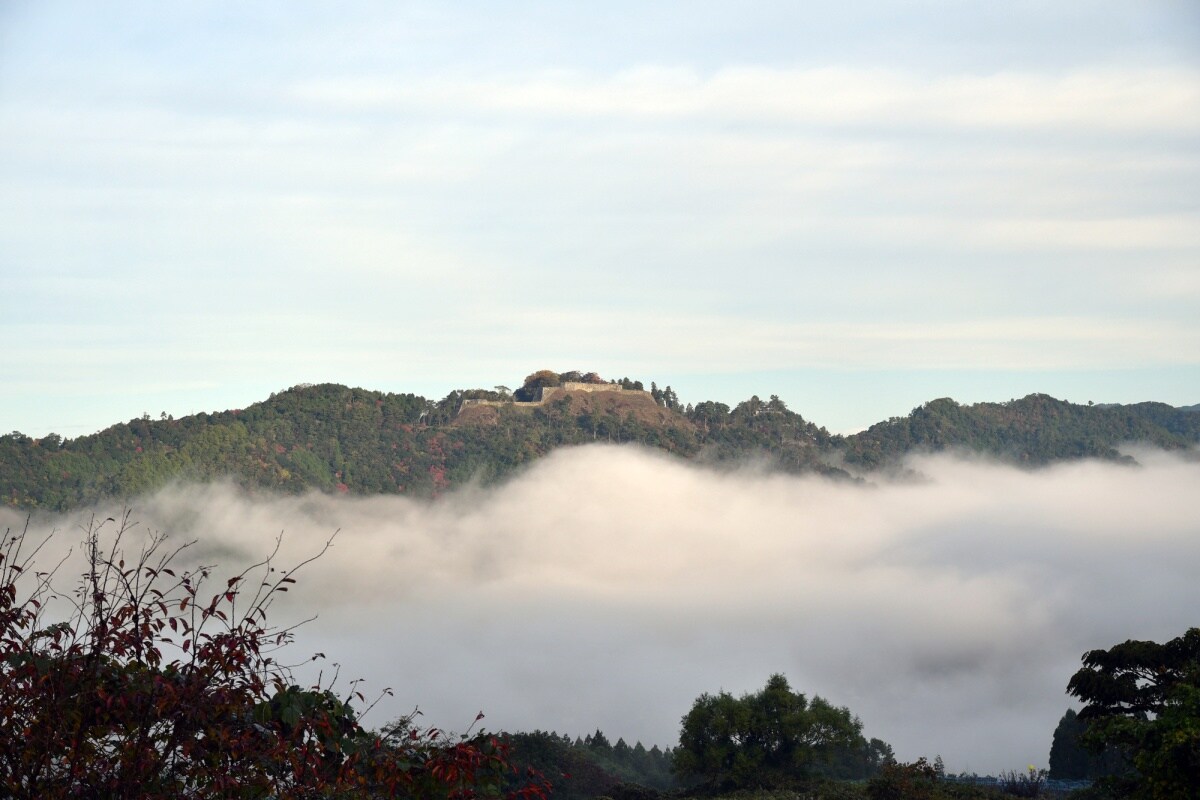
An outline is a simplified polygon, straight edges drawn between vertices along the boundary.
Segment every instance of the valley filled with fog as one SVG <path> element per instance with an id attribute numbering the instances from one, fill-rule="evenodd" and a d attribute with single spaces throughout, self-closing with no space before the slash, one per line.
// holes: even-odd
<path id="1" fill-rule="evenodd" d="M 757 465 L 720 471 L 633 447 L 593 446 L 560 449 L 500 486 L 463 489 L 436 499 L 250 495 L 223 484 L 173 486 L 130 504 L 139 531 L 162 531 L 175 543 L 198 539 L 185 555 L 190 562 L 242 567 L 265 556 L 282 531 L 280 566 L 302 561 L 338 531 L 331 550 L 297 576 L 299 584 L 272 607 L 274 624 L 318 616 L 300 629 L 289 653 L 296 662 L 319 650 L 341 665 L 340 687 L 365 677 L 365 693 L 394 689 L 364 722 L 376 726 L 419 705 L 426 723 L 464 730 L 482 709 L 488 729 L 548 730 L 581 735 L 600 728 L 614 740 L 674 746 L 681 717 L 701 692 L 756 690 L 772 672 L 784 672 L 795 689 L 848 707 L 863 719 L 866 735 L 890 741 L 901 761 L 940 753 L 951 771 L 992 772 L 1046 762 L 1055 723 L 1070 704 L 1064 689 L 1083 652 L 1133 638 L 1166 641 L 1194 625 L 1200 602 L 1199 462 L 1159 452 L 1137 452 L 1138 467 L 1084 460 L 1031 471 L 949 456 L 911 458 L 908 478 L 857 483 L 779 474 Z M 64 515 L 35 514 L 29 525 L 36 538 L 58 531 L 38 561 L 43 568 L 79 539 L 89 517 L 120 516 L 117 506 Z M 22 529 L 25 515 L 5 509 L 0 528 Z M 78 564 L 64 564 L 56 583 L 68 589 Z"/>

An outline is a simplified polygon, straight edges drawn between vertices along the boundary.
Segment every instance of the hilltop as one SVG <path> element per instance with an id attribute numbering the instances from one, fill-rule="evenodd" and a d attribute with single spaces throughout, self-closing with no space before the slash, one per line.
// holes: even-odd
<path id="1" fill-rule="evenodd" d="M 654 427 L 667 427 L 681 422 L 675 409 L 665 407 L 655 395 L 656 389 L 650 392 L 634 387 L 638 383 L 632 382 L 628 386 L 617 382 L 587 381 L 564 381 L 560 380 L 558 385 L 529 387 L 528 381 L 524 388 L 533 399 L 521 400 L 514 397 L 463 397 L 453 424 L 459 425 L 482 424 L 499 424 L 502 408 L 534 410 L 552 403 L 588 419 L 595 420 L 608 416 L 631 419 L 639 424 Z"/>
<path id="2" fill-rule="evenodd" d="M 715 401 L 682 404 L 673 389 L 624 378 L 607 382 L 592 373 L 542 371 L 530 375 L 519 390 L 458 389 L 440 400 L 328 384 L 295 386 L 245 409 L 154 419 L 144 416 L 74 440 L 52 434 L 35 440 L 17 432 L 0 437 L 0 497 L 10 507 L 59 510 L 88 505 L 107 497 L 129 498 L 177 480 L 202 481 L 229 478 L 250 491 L 386 494 L 433 497 L 472 481 L 487 484 L 501 479 L 559 447 L 592 442 L 634 443 L 712 464 L 764 460 L 785 471 L 852 479 L 892 465 L 908 453 L 959 449 L 1033 467 L 1074 458 L 1130 459 L 1117 449 L 1124 443 L 1139 442 L 1170 450 L 1190 450 L 1200 441 L 1200 413 L 1159 403 L 1107 406 L 1076 405 L 1041 394 L 1001 403 L 962 405 L 944 397 L 851 436 L 835 436 L 792 410 L 774 394 L 767 401 L 755 396 L 732 407 Z"/>

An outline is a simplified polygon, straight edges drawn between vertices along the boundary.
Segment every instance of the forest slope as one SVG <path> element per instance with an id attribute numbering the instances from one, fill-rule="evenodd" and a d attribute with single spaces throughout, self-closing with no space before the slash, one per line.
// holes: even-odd
<path id="1" fill-rule="evenodd" d="M 682 405 L 669 387 L 642 392 L 640 383 L 622 380 L 631 391 L 556 391 L 540 404 L 511 403 L 486 390 L 454 391 L 440 401 L 331 384 L 296 386 L 244 409 L 182 417 L 140 418 L 70 440 L 52 434 L 37 440 L 16 432 L 0 437 L 0 498 L 11 507 L 61 510 L 91 504 L 106 497 L 129 498 L 177 480 L 202 481 L 230 478 L 245 489 L 292 493 L 313 490 L 367 495 L 380 493 L 432 497 L 470 481 L 494 482 L 559 447 L 599 441 L 637 444 L 709 463 L 764 459 L 783 470 L 849 477 L 884 467 L 912 452 L 960 449 L 1033 466 L 1079 457 L 1123 458 L 1116 448 L 1126 442 L 1141 442 L 1172 450 L 1192 449 L 1200 440 L 1200 412 L 1154 403 L 1118 406 L 1080 406 L 1039 394 L 1005 403 L 963 405 L 941 398 L 847 438 L 833 435 L 794 412 L 775 396 L 765 401 L 755 396 L 733 407 L 711 401 Z M 465 398 L 493 398 L 492 405 L 463 406 Z"/>
<path id="2" fill-rule="evenodd" d="M 1200 440 L 1200 414 L 1190 409 L 1178 409 L 1162 403 L 1147 402 L 1130 405 L 1077 405 L 1041 394 L 1035 394 L 1005 403 L 981 403 L 963 407 L 949 398 L 934 400 L 914 410 L 908 415 L 872 425 L 868 430 L 845 439 L 845 462 L 862 468 L 874 468 L 914 451 L 941 451 L 952 447 L 990 455 L 1020 464 L 1037 466 L 1060 460 L 1078 458 L 1129 459 L 1116 449 L 1122 444 L 1143 443 L 1170 450 L 1191 448 Z"/>

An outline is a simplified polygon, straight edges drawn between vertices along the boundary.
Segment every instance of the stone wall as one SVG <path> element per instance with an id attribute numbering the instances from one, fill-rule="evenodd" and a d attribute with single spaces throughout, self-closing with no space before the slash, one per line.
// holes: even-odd
<path id="1" fill-rule="evenodd" d="M 634 391 L 632 390 L 627 390 L 619 384 L 572 382 L 564 382 L 560 387 L 553 388 L 560 388 L 565 391 L 606 392 L 617 391 L 615 392 Z"/>
<path id="2" fill-rule="evenodd" d="M 483 399 L 464 399 L 461 405 L 462 409 L 469 406 L 502 406 L 511 405 L 519 407 L 532 407 L 539 406 L 544 404 L 562 392 L 575 392 L 579 391 L 592 393 L 601 392 L 617 392 L 621 393 L 649 395 L 647 391 L 641 390 L 627 389 L 619 384 L 609 383 L 594 383 L 574 382 L 568 381 L 557 387 L 544 387 L 538 400 L 526 402 L 516 401 L 503 401 Z"/>
<path id="3" fill-rule="evenodd" d="M 472 399 L 462 399 L 460 408 L 464 408 L 470 406 L 491 406 L 498 407 L 508 405 L 512 405 L 515 401 L 506 400 Z"/>

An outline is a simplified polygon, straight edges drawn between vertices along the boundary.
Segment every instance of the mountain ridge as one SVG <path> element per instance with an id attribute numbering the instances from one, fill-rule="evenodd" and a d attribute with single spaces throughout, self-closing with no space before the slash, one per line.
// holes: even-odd
<path id="1" fill-rule="evenodd" d="M 242 409 L 153 420 L 147 415 L 73 440 L 50 434 L 37 440 L 17 432 L 0 437 L 0 500 L 14 508 L 65 510 L 112 498 L 131 498 L 175 481 L 207 481 L 227 478 L 250 491 L 392 494 L 433 498 L 467 482 L 494 483 L 559 447 L 599 441 L 642 444 L 687 459 L 717 464 L 764 458 L 783 471 L 850 479 L 888 468 L 910 453 L 964 450 L 1031 467 L 1082 457 L 1132 461 L 1117 448 L 1136 441 L 1168 450 L 1191 451 L 1200 443 L 1200 413 L 1155 402 L 1126 405 L 1077 405 L 1039 393 L 1005 402 L 964 405 L 942 397 L 850 436 L 833 435 L 788 408 L 776 395 L 762 401 L 757 395 L 733 407 L 713 401 L 682 405 L 673 391 L 627 379 L 604 384 L 596 376 L 542 371 L 529 376 L 521 390 L 456 390 L 437 402 L 412 394 L 380 392 L 336 384 L 298 385 Z M 560 379 L 584 377 L 589 386 Z M 540 402 L 513 402 L 518 395 Z"/>

